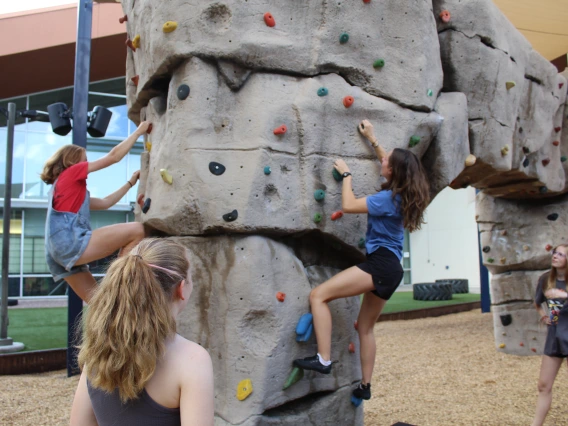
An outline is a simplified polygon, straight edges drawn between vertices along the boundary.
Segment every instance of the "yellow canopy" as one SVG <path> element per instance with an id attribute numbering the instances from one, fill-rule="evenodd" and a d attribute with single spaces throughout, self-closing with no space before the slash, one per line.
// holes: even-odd
<path id="1" fill-rule="evenodd" d="M 568 53 L 568 0 L 494 0 L 494 2 L 513 24 L 528 40 L 532 44 L 533 48 L 547 59 L 552 60 Z"/>

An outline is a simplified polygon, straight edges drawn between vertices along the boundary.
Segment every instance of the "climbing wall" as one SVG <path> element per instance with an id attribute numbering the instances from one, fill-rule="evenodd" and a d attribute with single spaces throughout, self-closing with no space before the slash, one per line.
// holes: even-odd
<path id="1" fill-rule="evenodd" d="M 334 321 L 332 358 L 339 361 L 330 376 L 292 371 L 292 359 L 314 354 L 316 346 L 307 321 L 310 290 L 340 270 L 364 260 L 365 215 L 341 214 L 341 181 L 331 167 L 336 158 L 344 158 L 352 170 L 355 196 L 369 195 L 381 188 L 380 166 L 371 147 L 356 130 L 362 118 L 373 122 L 379 142 L 388 150 L 398 147 L 410 149 L 422 159 L 430 177 L 432 198 L 445 187 L 480 186 L 495 196 L 538 196 L 563 191 L 565 181 L 559 146 L 560 106 L 565 100 L 564 81 L 543 58 L 539 57 L 488 0 L 464 2 L 375 0 L 284 2 L 260 0 L 180 1 L 122 0 L 127 35 L 127 93 L 130 119 L 152 121 L 142 158 L 137 218 L 158 232 L 174 237 L 187 247 L 193 264 L 194 295 L 178 326 L 182 334 L 206 347 L 212 356 L 216 375 L 216 425 L 304 424 L 362 424 L 362 409 L 350 403 L 350 387 L 360 379 L 358 340 L 354 326 L 358 298 L 330 303 Z"/>

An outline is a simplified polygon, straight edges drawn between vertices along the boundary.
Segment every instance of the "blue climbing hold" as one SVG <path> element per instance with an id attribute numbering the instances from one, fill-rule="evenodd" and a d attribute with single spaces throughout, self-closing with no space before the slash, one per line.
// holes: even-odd
<path id="1" fill-rule="evenodd" d="M 297 325 L 296 329 L 296 333 L 300 335 L 305 334 L 312 323 L 313 321 L 313 316 L 311 313 L 307 313 L 303 315 L 302 315 Z"/>
<path id="2" fill-rule="evenodd" d="M 271 174 L 271 170 L 270 166 L 265 166 L 264 169 L 264 173 L 265 175 L 269 175 Z"/>
<path id="3" fill-rule="evenodd" d="M 184 84 L 183 84 L 179 86 L 177 90 L 177 96 L 179 100 L 184 100 L 188 97 L 190 93 L 190 89 L 188 85 Z"/>
<path id="4" fill-rule="evenodd" d="M 339 182 L 343 180 L 343 178 L 342 174 L 337 171 L 337 169 L 333 168 L 332 173 L 335 180 Z"/>
<path id="5" fill-rule="evenodd" d="M 314 192 L 314 197 L 316 201 L 323 201 L 325 197 L 325 191 L 323 190 L 319 189 Z"/>
<path id="6" fill-rule="evenodd" d="M 349 35 L 346 33 L 342 33 L 340 36 L 339 40 L 341 44 L 344 44 L 348 42 L 349 40 Z"/>
<path id="7" fill-rule="evenodd" d="M 362 403 L 363 400 L 360 398 L 358 398 L 353 395 L 351 397 L 351 402 L 355 407 L 359 407 Z"/>
<path id="8" fill-rule="evenodd" d="M 296 340 L 298 342 L 305 342 L 309 340 L 312 334 L 313 330 L 313 324 L 310 324 L 306 332 L 307 333 L 305 333 L 301 335 L 297 335 Z"/>
<path id="9" fill-rule="evenodd" d="M 327 88 L 323 87 L 320 87 L 317 92 L 318 96 L 323 97 L 323 96 L 327 96 L 329 92 Z"/>

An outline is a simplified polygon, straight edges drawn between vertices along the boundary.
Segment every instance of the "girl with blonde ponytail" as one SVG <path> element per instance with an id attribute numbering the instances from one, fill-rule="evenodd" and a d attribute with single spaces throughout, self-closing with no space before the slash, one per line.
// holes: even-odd
<path id="1" fill-rule="evenodd" d="M 78 357 L 82 373 L 71 411 L 71 425 L 131 425 L 142 426 L 154 424 L 167 425 L 212 425 L 214 413 L 213 375 L 210 355 L 200 346 L 176 334 L 176 318 L 187 304 L 192 288 L 185 248 L 168 239 L 143 239 L 129 254 L 114 261 L 100 285 L 94 292 L 84 319 L 83 343 Z"/>

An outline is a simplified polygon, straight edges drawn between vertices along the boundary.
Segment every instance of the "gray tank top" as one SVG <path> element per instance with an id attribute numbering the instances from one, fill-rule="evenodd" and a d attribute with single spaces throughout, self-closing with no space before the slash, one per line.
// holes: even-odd
<path id="1" fill-rule="evenodd" d="M 168 408 L 161 405 L 154 401 L 148 394 L 145 389 L 138 399 L 129 401 L 127 404 L 122 404 L 118 392 L 108 393 L 102 390 L 91 387 L 87 380 L 88 391 L 96 418 L 99 426 L 181 426 L 180 412 L 180 408 Z"/>

